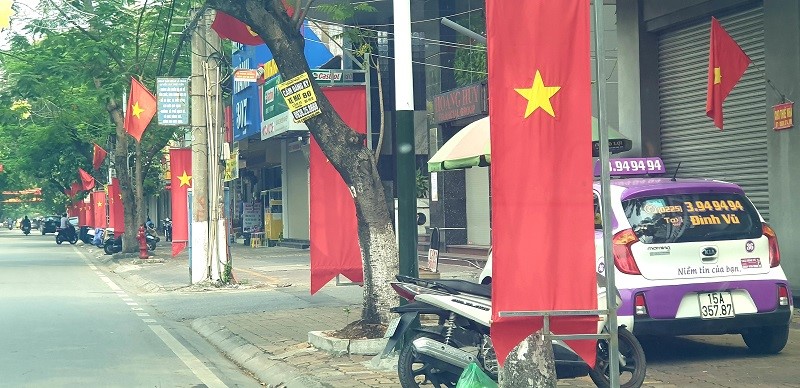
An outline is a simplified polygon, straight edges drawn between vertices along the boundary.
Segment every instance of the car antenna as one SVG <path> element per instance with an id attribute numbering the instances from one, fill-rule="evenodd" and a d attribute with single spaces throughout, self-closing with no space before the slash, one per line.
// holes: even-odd
<path id="1" fill-rule="evenodd" d="M 677 173 L 679 170 L 681 163 L 680 161 L 678 164 L 678 165 L 675 170 L 672 177 L 671 176 L 671 181 L 676 181 L 676 177 Z"/>

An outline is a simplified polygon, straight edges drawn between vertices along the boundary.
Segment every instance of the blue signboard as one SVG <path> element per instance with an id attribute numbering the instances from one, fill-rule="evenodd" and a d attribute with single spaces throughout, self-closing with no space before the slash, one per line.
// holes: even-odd
<path id="1" fill-rule="evenodd" d="M 189 78 L 174 78 L 158 77 L 156 85 L 158 124 L 164 126 L 186 126 L 190 124 L 189 119 L 190 106 L 189 99 Z"/>

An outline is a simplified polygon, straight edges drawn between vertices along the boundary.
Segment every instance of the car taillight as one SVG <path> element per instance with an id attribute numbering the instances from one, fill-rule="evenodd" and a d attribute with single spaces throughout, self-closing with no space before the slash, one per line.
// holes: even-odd
<path id="1" fill-rule="evenodd" d="M 780 263 L 780 253 L 777 236 L 773 229 L 766 223 L 762 223 L 762 234 L 768 238 L 769 251 L 770 267 L 777 267 Z"/>
<path id="2" fill-rule="evenodd" d="M 638 239 L 632 229 L 625 229 L 615 234 L 612 239 L 613 249 L 613 253 L 615 265 L 620 272 L 627 274 L 640 275 L 641 273 L 632 254 L 631 247 Z"/>
<path id="3" fill-rule="evenodd" d="M 398 295 L 403 298 L 410 302 L 413 301 L 416 294 L 412 291 L 409 289 L 405 287 L 403 287 L 402 283 L 391 283 L 391 287 L 395 290 Z"/>
<path id="4" fill-rule="evenodd" d="M 637 293 L 634 298 L 635 315 L 647 315 L 647 310 L 645 298 L 643 293 Z"/>
<path id="5" fill-rule="evenodd" d="M 784 285 L 779 285 L 778 288 L 778 299 L 779 305 L 784 306 L 788 306 L 789 304 L 789 295 L 787 287 Z"/>

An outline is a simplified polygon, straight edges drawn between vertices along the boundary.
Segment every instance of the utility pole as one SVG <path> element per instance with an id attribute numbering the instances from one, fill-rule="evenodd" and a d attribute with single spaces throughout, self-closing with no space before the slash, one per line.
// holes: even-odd
<path id="1" fill-rule="evenodd" d="M 416 209 L 416 170 L 414 132 L 414 110 L 411 31 L 411 11 L 410 0 L 393 0 L 394 28 L 394 38 L 396 113 L 395 127 L 396 145 L 396 179 L 398 203 L 398 211 L 396 230 L 398 236 L 399 270 L 400 275 L 418 276 Z"/>
<path id="2" fill-rule="evenodd" d="M 192 283 L 208 280 L 219 281 L 227 259 L 227 238 L 224 227 L 220 160 L 223 113 L 219 89 L 220 69 L 219 55 L 221 46 L 221 41 L 218 35 L 210 29 L 214 14 L 208 11 L 200 18 L 192 39 L 191 117 L 192 139 L 192 211 L 190 272 Z"/>
<path id="3" fill-rule="evenodd" d="M 191 73 L 191 99 L 192 167 L 192 196 L 191 250 L 189 267 L 192 284 L 209 279 L 208 250 L 208 183 L 207 179 L 208 163 L 208 153 L 206 103 L 206 92 L 204 76 L 204 63 L 208 55 L 207 33 L 209 29 L 209 12 L 202 10 L 198 12 L 206 12 L 199 20 L 191 41 L 192 50 Z"/>

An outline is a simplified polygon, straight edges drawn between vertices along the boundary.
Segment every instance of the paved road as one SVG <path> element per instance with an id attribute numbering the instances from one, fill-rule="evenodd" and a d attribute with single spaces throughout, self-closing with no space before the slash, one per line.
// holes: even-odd
<path id="1" fill-rule="evenodd" d="M 132 387 L 258 386 L 257 382 L 240 371 L 186 325 L 162 316 L 135 293 L 119 286 L 124 285 L 115 274 L 106 273 L 86 259 L 84 250 L 66 244 L 57 246 L 52 235 L 43 236 L 35 234 L 24 237 L 20 231 L 3 229 L 0 233 L 0 377 L 0 386 L 61 387 L 117 386 Z"/>

